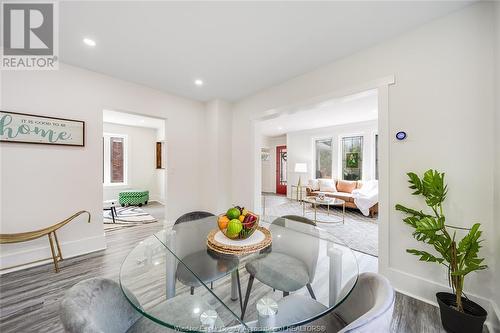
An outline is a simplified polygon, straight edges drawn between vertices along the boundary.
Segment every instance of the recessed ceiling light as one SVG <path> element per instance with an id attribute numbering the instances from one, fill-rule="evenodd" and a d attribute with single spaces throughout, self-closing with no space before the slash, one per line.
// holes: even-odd
<path id="1" fill-rule="evenodd" d="M 201 86 L 205 83 L 200 79 L 196 79 L 194 82 L 195 85 L 197 86 Z"/>
<path id="2" fill-rule="evenodd" d="M 86 45 L 93 47 L 96 46 L 96 42 L 93 40 L 89 38 L 84 38 L 83 41 Z"/>

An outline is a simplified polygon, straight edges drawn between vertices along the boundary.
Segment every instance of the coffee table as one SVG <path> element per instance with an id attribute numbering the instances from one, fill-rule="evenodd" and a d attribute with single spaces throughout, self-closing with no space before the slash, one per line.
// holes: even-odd
<path id="1" fill-rule="evenodd" d="M 331 198 L 327 197 L 323 200 L 321 200 L 315 196 L 308 196 L 303 199 L 303 216 L 306 216 L 306 213 L 310 213 L 314 212 L 314 222 L 329 223 L 340 223 L 345 224 L 345 201 L 341 199 L 335 198 Z M 318 205 L 327 205 L 327 215 L 330 216 L 330 206 L 342 206 L 342 217 L 337 220 L 332 221 L 320 220 L 317 219 L 317 209 Z M 306 211 L 306 203 L 311 203 L 314 211 Z"/>

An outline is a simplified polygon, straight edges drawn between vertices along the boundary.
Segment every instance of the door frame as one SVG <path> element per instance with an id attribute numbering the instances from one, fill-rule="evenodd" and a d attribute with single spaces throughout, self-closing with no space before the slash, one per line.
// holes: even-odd
<path id="1" fill-rule="evenodd" d="M 395 84 L 395 75 L 389 75 L 380 78 L 331 91 L 324 94 L 318 95 L 285 105 L 262 110 L 251 117 L 252 129 L 253 152 L 254 166 L 254 186 L 251 204 L 255 212 L 261 212 L 261 193 L 259 164 L 254 163 L 259 158 L 260 148 L 258 138 L 260 128 L 259 123 L 263 121 L 275 118 L 285 114 L 291 114 L 300 111 L 309 106 L 329 99 L 342 97 L 373 89 L 377 89 L 378 93 L 378 124 L 379 146 L 379 229 L 378 231 L 379 241 L 378 245 L 379 251 L 378 261 L 379 273 L 392 278 L 400 273 L 390 267 L 390 253 L 389 249 L 390 245 L 389 225 L 390 221 L 390 195 L 389 191 L 390 187 L 390 157 L 389 94 L 389 86 Z"/>
<path id="2" fill-rule="evenodd" d="M 168 199 L 168 195 L 169 173 L 166 171 L 171 169 L 169 168 L 170 160 L 168 157 L 169 153 L 167 124 L 168 124 L 168 118 L 149 114 L 140 112 L 136 112 L 117 108 L 109 107 L 103 107 L 99 118 L 101 135 L 104 134 L 103 126 L 104 122 L 104 112 L 109 111 L 145 117 L 150 118 L 154 118 L 163 121 L 163 140 L 155 140 L 164 142 L 165 157 L 165 169 L 159 169 L 155 169 L 155 173 L 159 170 L 163 171 L 163 180 L 160 185 L 164 195 L 163 202 L 159 200 L 152 200 L 160 203 L 164 205 L 164 220 L 167 221 L 168 217 L 168 213 L 170 202 Z M 101 196 L 101 201 L 103 204 L 104 190 L 104 186 L 100 186 Z M 104 147 L 101 143 L 101 151 L 100 155 L 102 159 L 104 155 Z M 103 167 L 103 160 L 100 160 L 99 162 L 101 170 Z M 127 126 L 134 126 L 132 125 L 124 125 Z M 127 170 L 128 173 L 128 167 Z"/>

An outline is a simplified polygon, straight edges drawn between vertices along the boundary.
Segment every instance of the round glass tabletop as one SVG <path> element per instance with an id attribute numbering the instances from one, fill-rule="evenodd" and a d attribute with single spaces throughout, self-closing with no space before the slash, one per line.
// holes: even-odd
<path id="1" fill-rule="evenodd" d="M 345 201 L 341 199 L 337 198 L 325 197 L 326 198 L 322 200 L 315 196 L 308 196 L 303 199 L 303 201 L 314 204 L 323 205 L 341 205 L 345 204 Z"/>
<path id="2" fill-rule="evenodd" d="M 222 254 L 207 249 L 207 234 L 218 226 L 216 216 L 175 225 L 171 230 L 164 229 L 141 242 L 126 256 L 120 271 L 120 282 L 123 293 L 136 310 L 159 325 L 186 332 L 260 332 L 277 331 L 305 324 L 319 318 L 336 308 L 349 294 L 355 285 L 358 277 L 358 265 L 354 253 L 330 233 L 314 226 L 286 219 L 261 216 L 260 225 L 271 232 L 272 245 L 258 252 L 241 256 Z"/>

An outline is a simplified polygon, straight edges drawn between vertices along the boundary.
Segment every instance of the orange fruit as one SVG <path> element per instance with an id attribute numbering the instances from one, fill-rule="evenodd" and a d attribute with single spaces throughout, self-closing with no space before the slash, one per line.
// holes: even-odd
<path id="1" fill-rule="evenodd" d="M 220 229 L 226 229 L 228 224 L 230 220 L 229 219 L 226 215 L 222 215 L 224 216 L 220 216 L 218 220 L 218 225 Z"/>
<path id="2" fill-rule="evenodd" d="M 241 221 L 239 222 L 244 222 L 242 221 L 246 218 L 245 217 L 244 215 L 240 215 L 238 219 Z"/>

